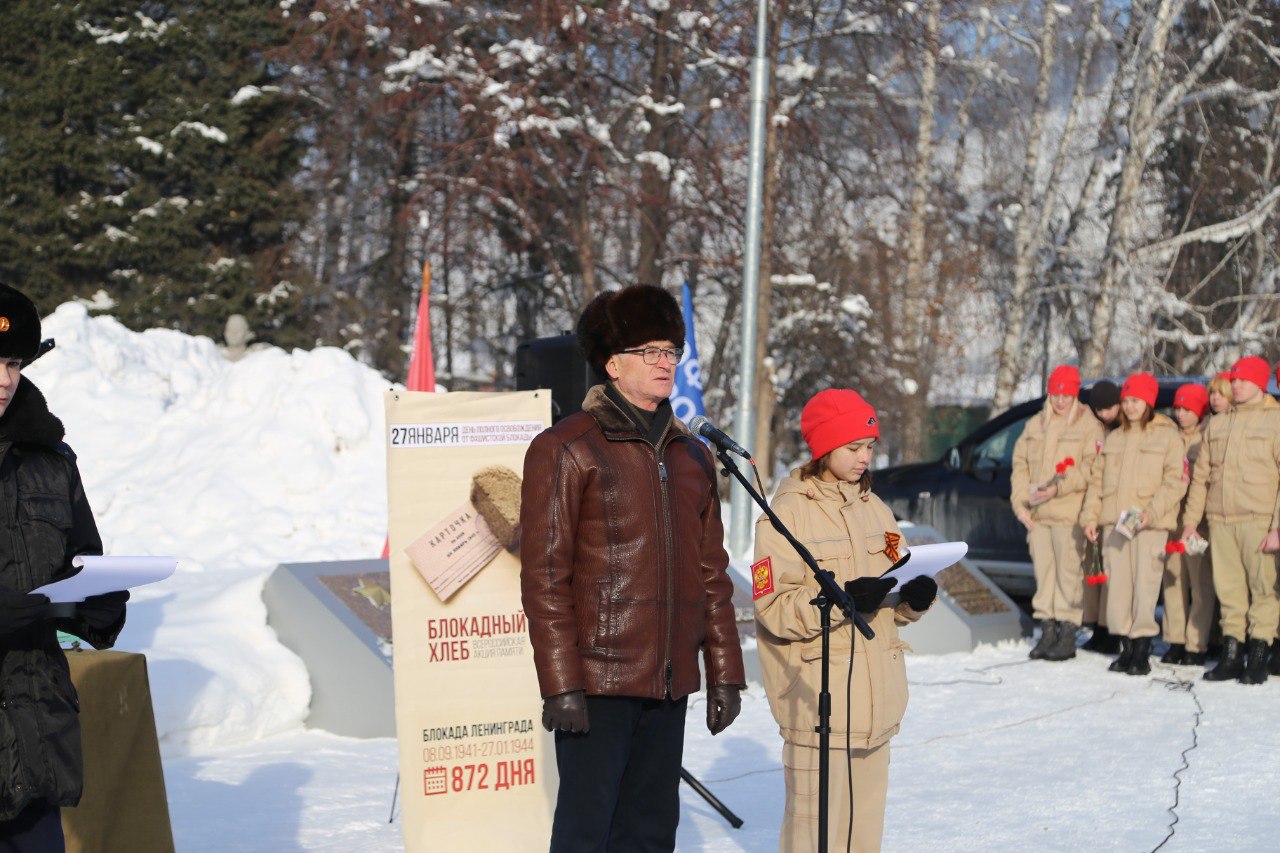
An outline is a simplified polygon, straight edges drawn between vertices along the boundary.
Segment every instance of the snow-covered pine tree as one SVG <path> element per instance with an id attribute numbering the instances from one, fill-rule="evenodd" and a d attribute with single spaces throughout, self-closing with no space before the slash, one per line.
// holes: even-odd
<path id="1" fill-rule="evenodd" d="M 167 326 L 218 337 L 229 314 L 245 314 L 258 338 L 286 344 L 314 342 L 300 318 L 303 288 L 286 262 L 283 248 L 304 212 L 290 180 L 304 151 L 295 129 L 301 101 L 281 94 L 275 84 L 282 71 L 268 57 L 280 39 L 281 27 L 269 6 L 250 0 L 197 0 L 143 3 L 128 12 L 112 0 L 85 0 L 75 4 L 14 0 L 0 7 L 0 29 L 7 33 L 0 50 L 0 87 L 7 105 L 0 117 L 0 184 L 7 188 L 0 210 L 0 276 L 28 289 L 46 310 L 63 299 L 105 293 L 116 316 L 133 327 Z"/>

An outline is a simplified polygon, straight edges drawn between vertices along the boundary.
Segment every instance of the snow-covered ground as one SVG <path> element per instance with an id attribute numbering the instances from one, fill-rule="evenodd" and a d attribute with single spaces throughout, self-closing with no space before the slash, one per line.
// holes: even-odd
<path id="1" fill-rule="evenodd" d="M 393 739 L 353 739 L 302 728 L 310 693 L 304 668 L 266 626 L 261 586 L 276 563 L 365 557 L 379 553 L 385 533 L 382 378 L 337 349 L 290 353 L 266 348 L 230 364 L 208 340 L 166 331 L 130 332 L 109 318 L 89 318 L 82 306 L 65 304 L 44 321 L 59 347 L 27 371 L 68 427 L 68 440 L 76 449 L 109 554 L 174 554 L 182 561 L 176 579 L 136 591 L 118 648 L 147 653 L 177 848 L 182 851 L 400 850 L 400 825 L 390 821 L 396 772 Z M 1085 653 L 1063 664 L 1026 661 L 1027 644 L 1011 642 L 965 654 L 910 657 L 911 704 L 901 734 L 894 740 L 885 850 L 1154 850 L 1174 830 L 1163 851 L 1275 850 L 1280 818 L 1280 682 L 1252 688 L 1202 682 L 1194 670 L 1157 665 L 1149 678 L 1107 673 L 1107 659 Z M 775 850 L 784 799 L 777 732 L 758 684 L 751 686 L 735 726 L 716 739 L 705 732 L 700 696 L 692 703 L 685 766 L 747 822 L 736 831 L 687 787 L 679 839 L 681 851 Z"/>

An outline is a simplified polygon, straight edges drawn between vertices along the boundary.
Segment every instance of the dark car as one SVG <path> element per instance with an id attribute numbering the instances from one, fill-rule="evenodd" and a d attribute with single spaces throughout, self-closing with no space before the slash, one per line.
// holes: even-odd
<path id="1" fill-rule="evenodd" d="M 874 492 L 886 502 L 900 520 L 932 526 L 948 539 L 964 541 L 969 545 L 968 556 L 1011 596 L 1028 596 L 1034 593 L 1035 584 L 1024 527 L 1016 520 L 1010 505 L 1012 458 L 1014 446 L 1030 418 L 1043 408 L 1045 396 L 1015 406 L 979 427 L 935 461 L 901 465 L 874 471 Z M 1206 382 L 1205 377 L 1160 377 L 1157 409 L 1169 414 L 1177 387 L 1188 382 Z M 1078 395 L 1083 402 L 1088 401 L 1088 385 Z"/>

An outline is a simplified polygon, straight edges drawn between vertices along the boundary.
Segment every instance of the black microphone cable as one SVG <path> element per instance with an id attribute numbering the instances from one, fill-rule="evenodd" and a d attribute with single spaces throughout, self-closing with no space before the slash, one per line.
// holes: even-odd
<path id="1" fill-rule="evenodd" d="M 854 801 L 852 789 L 853 785 L 851 734 L 852 677 L 854 656 L 857 637 L 850 622 L 850 639 L 851 643 L 849 655 L 846 691 L 846 722 L 845 733 L 846 745 L 845 749 L 848 787 L 848 826 L 845 851 L 852 850 L 852 828 Z"/>
<path id="2" fill-rule="evenodd" d="M 1177 811 L 1180 805 L 1180 790 L 1182 782 L 1182 773 L 1190 769 L 1189 753 L 1195 750 L 1199 743 L 1198 731 L 1204 710 L 1195 689 L 1195 682 L 1181 677 L 1171 666 L 1169 670 L 1171 678 L 1167 679 L 1155 678 L 1154 682 L 1163 683 L 1166 689 L 1172 691 L 1183 691 L 1189 694 L 1196 708 L 1191 729 L 1192 744 L 1181 752 L 1182 765 L 1173 773 L 1174 787 L 1174 804 L 1165 810 L 1173 817 L 1167 828 L 1167 833 L 1163 840 L 1152 849 L 1151 853 L 1159 850 L 1174 837 L 1180 817 Z"/>

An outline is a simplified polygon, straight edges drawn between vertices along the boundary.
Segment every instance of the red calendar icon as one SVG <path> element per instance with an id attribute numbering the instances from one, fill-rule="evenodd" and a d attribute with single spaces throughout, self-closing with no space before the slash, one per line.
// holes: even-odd
<path id="1" fill-rule="evenodd" d="M 447 793 L 447 771 L 445 767 L 427 767 L 424 772 L 424 794 L 429 796 Z"/>

